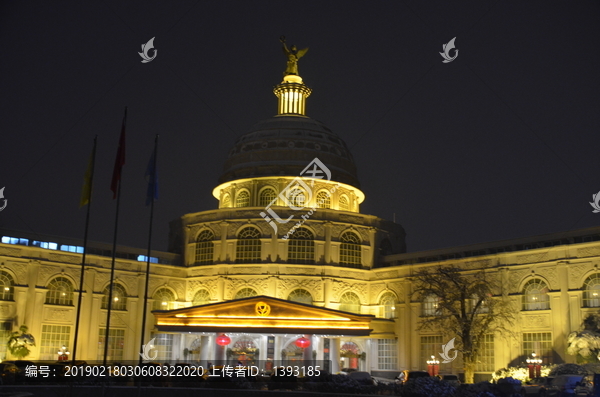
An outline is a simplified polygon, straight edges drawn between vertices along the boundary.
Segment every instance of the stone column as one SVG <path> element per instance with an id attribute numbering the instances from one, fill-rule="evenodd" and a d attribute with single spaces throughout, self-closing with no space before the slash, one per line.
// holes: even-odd
<path id="1" fill-rule="evenodd" d="M 334 374 L 340 371 L 339 363 L 340 361 L 340 337 L 335 337 L 330 339 L 330 351 L 331 369 L 331 373 Z"/>

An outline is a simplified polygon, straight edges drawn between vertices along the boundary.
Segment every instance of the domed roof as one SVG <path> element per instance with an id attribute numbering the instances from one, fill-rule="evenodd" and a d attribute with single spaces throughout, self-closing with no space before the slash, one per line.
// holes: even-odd
<path id="1" fill-rule="evenodd" d="M 239 179 L 273 176 L 299 176 L 306 166 L 316 157 L 328 167 L 332 175 L 331 180 L 360 188 L 353 158 L 345 142 L 322 123 L 318 121 L 305 116 L 288 116 L 283 115 L 270 118 L 255 124 L 249 132 L 239 137 L 229 154 L 224 166 L 224 171 L 218 182 L 223 183 Z"/>

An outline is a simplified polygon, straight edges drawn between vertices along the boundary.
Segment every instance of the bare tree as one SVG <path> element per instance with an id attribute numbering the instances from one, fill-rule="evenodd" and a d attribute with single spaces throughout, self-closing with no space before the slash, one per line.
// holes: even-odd
<path id="1" fill-rule="evenodd" d="M 419 323 L 419 330 L 427 329 L 440 331 L 449 338 L 455 338 L 456 348 L 462 355 L 466 383 L 473 383 L 475 366 L 478 358 L 479 350 L 486 334 L 512 335 L 512 327 L 515 321 L 515 309 L 507 297 L 502 294 L 501 274 L 495 269 L 487 268 L 476 270 L 466 270 L 452 265 L 421 270 L 414 275 L 414 294 L 421 302 L 425 301 L 429 302 L 431 312 L 424 312 Z"/>

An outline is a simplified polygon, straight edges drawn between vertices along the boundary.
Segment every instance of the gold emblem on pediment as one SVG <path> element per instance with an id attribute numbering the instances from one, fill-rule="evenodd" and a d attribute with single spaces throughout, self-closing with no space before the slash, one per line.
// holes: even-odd
<path id="1" fill-rule="evenodd" d="M 269 305 L 265 302 L 260 302 L 256 303 L 255 308 L 256 314 L 259 316 L 268 316 L 270 313 L 271 309 Z"/>

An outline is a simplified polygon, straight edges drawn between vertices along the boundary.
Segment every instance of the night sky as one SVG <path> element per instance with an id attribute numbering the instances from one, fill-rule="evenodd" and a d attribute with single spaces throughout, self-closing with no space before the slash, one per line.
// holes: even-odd
<path id="1" fill-rule="evenodd" d="M 371 1 L 233 2 L 179 1 L 111 1 L 84 2 L 6 1 L 0 5 L 0 184 L 9 203 L 0 214 L 0 227 L 37 233 L 82 238 L 86 211 L 78 208 L 83 177 L 96 133 L 98 146 L 90 236 L 95 241 L 112 242 L 115 205 L 109 188 L 124 108 L 128 105 L 127 154 L 123 175 L 119 244 L 146 248 L 149 208 L 145 206 L 145 172 L 155 135 L 160 134 L 158 165 L 160 196 L 155 208 L 154 249 L 167 249 L 168 222 L 186 213 L 215 209 L 218 202 L 211 196 L 226 157 L 236 138 L 258 121 L 276 115 L 277 100 L 272 91 L 286 68 L 278 37 L 285 35 L 289 44 L 311 48 L 299 64 L 300 75 L 313 92 L 307 103 L 307 115 L 325 123 L 347 143 L 353 153 L 366 199 L 360 212 L 395 220 L 405 227 L 409 252 L 564 231 L 598 225 L 600 218 L 588 203 L 600 187 L 600 3 L 588 1 Z M 141 46 L 153 37 L 158 56 L 150 63 L 141 63 Z M 454 38 L 459 55 L 452 63 L 442 63 L 442 45 Z"/>

